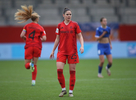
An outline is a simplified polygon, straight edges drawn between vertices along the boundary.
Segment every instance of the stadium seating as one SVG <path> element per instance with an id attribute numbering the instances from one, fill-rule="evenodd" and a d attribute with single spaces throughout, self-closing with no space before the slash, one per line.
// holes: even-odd
<path id="1" fill-rule="evenodd" d="M 21 25 L 15 22 L 18 22 L 14 20 L 14 13 L 18 10 L 16 9 L 20 9 L 20 5 L 33 5 L 34 7 L 34 11 L 35 11 L 41 16 L 39 24 L 40 23 L 44 25 L 55 25 L 61 21 L 63 20 L 62 13 L 63 9 L 66 7 L 70 8 L 72 12 L 72 19 L 78 22 L 83 22 L 81 23 L 88 22 L 99 22 L 100 17 L 105 16 L 103 17 L 107 17 L 109 23 L 110 22 L 118 22 L 123 23 L 136 24 L 135 18 L 136 16 L 136 0 L 0 0 L 0 25 Z"/>
<path id="2" fill-rule="evenodd" d="M 113 8 L 90 8 L 89 14 L 92 15 L 96 15 L 94 16 L 100 15 L 104 16 L 105 15 L 114 15 L 115 13 L 115 12 Z"/>
<path id="3" fill-rule="evenodd" d="M 108 22 L 118 22 L 119 21 L 117 16 L 115 15 L 105 15 L 107 16 L 103 16 L 107 18 Z M 96 22 L 100 21 L 100 16 L 93 16 L 93 21 Z"/>
<path id="4" fill-rule="evenodd" d="M 128 3 L 130 7 L 136 7 L 136 0 L 128 0 Z"/>

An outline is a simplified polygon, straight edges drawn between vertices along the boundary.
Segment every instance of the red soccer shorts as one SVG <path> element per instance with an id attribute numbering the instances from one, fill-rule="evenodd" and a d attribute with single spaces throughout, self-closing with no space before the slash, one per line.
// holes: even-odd
<path id="1" fill-rule="evenodd" d="M 36 47 L 29 47 L 25 49 L 25 59 L 32 59 L 34 57 L 40 57 L 41 55 L 41 49 L 40 49 Z"/>
<path id="2" fill-rule="evenodd" d="M 57 62 L 62 62 L 66 64 L 66 60 L 68 59 L 68 64 L 74 64 L 79 63 L 79 58 L 77 53 L 75 53 L 71 55 L 65 55 L 59 52 L 57 54 Z"/>

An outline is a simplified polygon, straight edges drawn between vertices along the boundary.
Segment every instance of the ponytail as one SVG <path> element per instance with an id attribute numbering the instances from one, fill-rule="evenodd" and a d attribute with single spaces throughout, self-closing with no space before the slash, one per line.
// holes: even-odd
<path id="1" fill-rule="evenodd" d="M 34 6 L 30 5 L 28 7 L 25 5 L 23 5 L 21 6 L 22 10 L 18 9 L 18 12 L 15 13 L 15 20 L 21 20 L 23 21 L 17 23 L 23 23 L 27 21 L 27 20 L 31 18 L 32 21 L 35 21 L 36 19 L 36 18 L 40 17 L 35 11 L 33 14 L 33 7 Z"/>

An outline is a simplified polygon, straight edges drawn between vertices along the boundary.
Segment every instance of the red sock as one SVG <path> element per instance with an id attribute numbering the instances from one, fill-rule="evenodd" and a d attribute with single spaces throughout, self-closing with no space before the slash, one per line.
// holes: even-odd
<path id="1" fill-rule="evenodd" d="M 37 72 L 37 65 L 34 65 L 35 70 L 34 71 L 33 73 L 32 71 L 32 80 L 36 80 Z"/>
<path id="2" fill-rule="evenodd" d="M 65 88 L 65 79 L 63 73 L 63 69 L 57 69 L 58 79 L 59 82 L 62 88 Z"/>
<path id="3" fill-rule="evenodd" d="M 30 63 L 26 63 L 25 66 L 26 69 L 30 69 Z"/>
<path id="4" fill-rule="evenodd" d="M 73 90 L 75 85 L 76 78 L 75 71 L 70 71 L 70 79 L 69 90 Z"/>

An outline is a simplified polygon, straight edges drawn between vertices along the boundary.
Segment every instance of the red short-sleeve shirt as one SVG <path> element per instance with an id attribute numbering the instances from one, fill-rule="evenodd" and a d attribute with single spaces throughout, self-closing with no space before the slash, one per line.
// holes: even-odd
<path id="1" fill-rule="evenodd" d="M 43 28 L 43 27 L 36 23 L 32 23 L 34 22 L 30 23 L 26 25 L 25 25 L 23 29 L 26 33 L 25 36 L 26 34 L 26 43 L 25 48 L 27 48 L 31 46 L 33 46 L 37 47 L 41 49 L 42 47 L 42 42 L 40 38 L 41 38 L 41 37 L 46 35 L 46 33 Z"/>
<path id="2" fill-rule="evenodd" d="M 80 28 L 77 22 L 71 21 L 70 22 L 67 26 L 64 22 L 64 21 L 60 23 L 59 23 L 57 28 L 56 29 L 56 34 L 60 36 L 60 39 L 58 48 L 58 52 L 60 52 L 65 55 L 70 55 L 76 53 L 77 53 L 77 43 L 76 34 L 82 33 L 81 32 Z"/>

